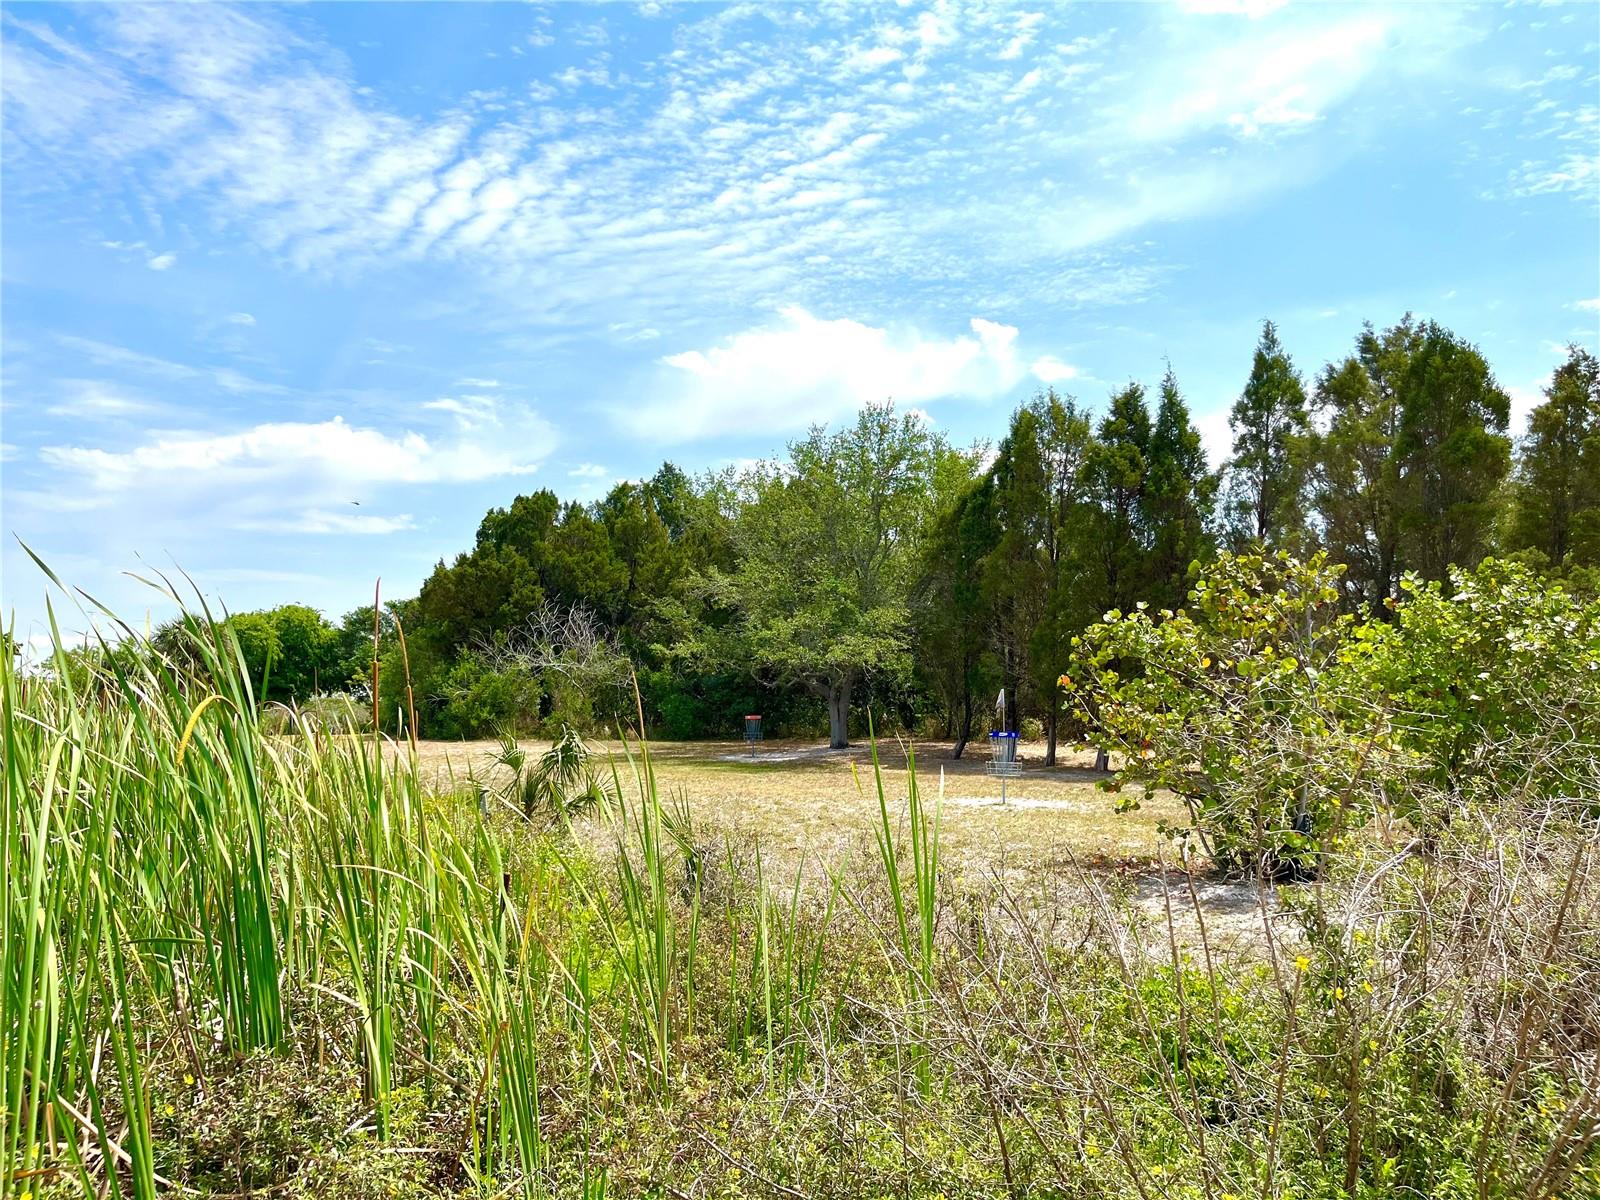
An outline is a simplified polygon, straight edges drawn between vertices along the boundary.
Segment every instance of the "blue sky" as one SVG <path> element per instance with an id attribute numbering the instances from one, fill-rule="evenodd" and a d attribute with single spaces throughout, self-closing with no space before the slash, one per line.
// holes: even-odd
<path id="1" fill-rule="evenodd" d="M 16 545 L 21 537 L 65 577 L 137 621 L 158 599 L 121 572 L 178 565 L 235 610 L 297 599 L 337 613 L 361 603 L 380 574 L 388 595 L 412 594 L 435 560 L 466 547 L 485 508 L 541 486 L 585 500 L 670 458 L 691 471 L 770 454 L 805 427 L 891 395 L 960 441 L 999 434 L 1013 405 L 1047 382 L 1096 407 L 1129 377 L 1155 382 L 1169 358 L 1216 455 L 1263 316 L 1273 318 L 1306 376 L 1349 347 L 1364 319 L 1387 325 L 1408 309 L 1439 319 L 1483 347 L 1522 419 L 1569 340 L 1595 347 L 1600 308 L 1600 9 L 1594 5 L 1295 5 L 1202 0 L 1176 4 L 522 5 L 5 5 L 3 71 L 3 601 L 24 634 L 39 634 L 44 582 Z"/>

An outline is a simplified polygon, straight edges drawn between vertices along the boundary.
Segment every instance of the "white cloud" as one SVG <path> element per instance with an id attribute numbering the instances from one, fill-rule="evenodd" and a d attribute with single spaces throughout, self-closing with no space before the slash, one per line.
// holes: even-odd
<path id="1" fill-rule="evenodd" d="M 882 45 L 871 48 L 856 48 L 846 58 L 843 65 L 847 72 L 857 73 L 874 71 L 904 58 L 904 53 L 895 47 Z"/>
<path id="2" fill-rule="evenodd" d="M 168 252 L 150 257 L 146 263 L 148 268 L 155 271 L 165 271 L 174 265 L 176 261 L 176 254 Z"/>
<path id="3" fill-rule="evenodd" d="M 793 431 L 848 415 L 865 403 L 893 400 L 909 406 L 949 397 L 989 400 L 1010 392 L 1027 374 L 1016 350 L 1017 328 L 978 318 L 970 320 L 970 334 L 944 338 L 909 330 L 892 331 L 847 319 L 823 319 L 798 306 L 788 306 L 774 324 L 741 332 L 705 350 L 690 350 L 663 358 L 666 369 L 660 390 L 647 402 L 616 412 L 617 419 L 638 434 L 667 441 L 684 441 L 752 430 Z"/>
<path id="4" fill-rule="evenodd" d="M 1254 20 L 1276 11 L 1287 4 L 1287 0 L 1179 0 L 1179 7 L 1186 12 L 1199 15 L 1242 15 Z"/>
<path id="5" fill-rule="evenodd" d="M 69 379 L 60 382 L 65 398 L 50 406 L 47 411 L 52 415 L 81 418 L 128 417 L 155 411 L 156 406 L 131 394 L 114 384 L 99 380 Z"/>
<path id="6" fill-rule="evenodd" d="M 1218 408 L 1193 414 L 1193 422 L 1201 437 L 1209 466 L 1214 470 L 1219 469 L 1229 458 L 1232 448 L 1232 432 L 1230 425 L 1231 406 L 1225 405 Z"/>
<path id="7" fill-rule="evenodd" d="M 1127 134 L 1144 141 L 1167 142 L 1230 127 L 1250 136 L 1265 127 L 1304 125 L 1351 95 L 1365 80 L 1386 66 L 1385 46 L 1406 31 L 1404 13 L 1358 8 L 1331 8 L 1327 18 L 1193 45 L 1170 77 L 1155 73 L 1124 108 Z"/>
<path id="8" fill-rule="evenodd" d="M 1581 299 L 1573 303 L 1572 307 L 1580 311 L 1595 312 L 1600 312 L 1600 298 L 1591 298 L 1587 299 Z"/>
<path id="9" fill-rule="evenodd" d="M 140 486 L 157 473 L 165 482 L 181 477 L 234 472 L 269 473 L 305 467 L 350 484 L 463 482 L 531 471 L 534 461 L 481 444 L 438 444 L 413 431 L 392 436 L 371 428 L 352 426 L 337 416 L 322 422 L 264 423 L 233 434 L 176 433 L 156 435 L 152 440 L 125 452 L 66 446 L 47 447 L 41 452 L 46 461 L 82 475 L 93 488 L 109 492 Z"/>
<path id="10" fill-rule="evenodd" d="M 1012 103 L 1022 98 L 1037 87 L 1043 78 L 1043 72 L 1041 68 L 1033 68 L 1023 75 L 1006 94 L 1005 99 L 1007 103 Z"/>
<path id="11" fill-rule="evenodd" d="M 458 381 L 459 386 L 480 389 L 498 389 L 501 385 L 500 380 L 489 378 L 465 377 Z"/>
<path id="12" fill-rule="evenodd" d="M 231 314 L 226 318 L 227 323 L 240 326 L 251 327 L 256 325 L 256 318 L 251 314 L 247 312 L 236 312 Z"/>
<path id="13" fill-rule="evenodd" d="M 229 433 L 187 431 L 153 432 L 132 448 L 119 450 L 67 445 L 46 446 L 40 460 L 66 477 L 65 488 L 88 508 L 115 508 L 121 516 L 137 515 L 142 525 L 150 526 L 204 512 L 208 527 L 314 533 L 375 533 L 410 528 L 411 517 L 364 510 L 398 487 L 471 483 L 532 472 L 557 439 L 549 424 L 529 410 L 474 410 L 453 436 L 427 435 L 410 429 L 394 433 L 348 423 L 341 416 L 314 422 L 267 422 Z"/>
<path id="14" fill-rule="evenodd" d="M 63 346 L 97 365 L 118 367 L 169 381 L 208 381 L 230 393 L 283 394 L 287 389 L 280 385 L 258 381 L 228 367 L 197 366 L 175 362 L 115 345 L 73 335 L 57 334 L 55 340 Z"/>
<path id="15" fill-rule="evenodd" d="M 570 477 L 599 479 L 608 476 L 610 472 L 606 467 L 597 464 L 583 463 L 572 468 L 567 473 Z"/>
<path id="16" fill-rule="evenodd" d="M 1305 124 L 1315 120 L 1318 114 L 1301 105 L 1309 93 L 1306 87 L 1296 84 L 1287 87 L 1259 103 L 1247 113 L 1237 112 L 1229 116 L 1228 123 L 1246 137 L 1256 136 L 1265 127 Z"/>
<path id="17" fill-rule="evenodd" d="M 444 412 L 452 415 L 458 428 L 465 430 L 477 429 L 498 424 L 500 420 L 500 401 L 498 397 L 484 394 L 464 393 L 458 397 L 444 397 L 422 404 L 424 410 Z"/>
<path id="18" fill-rule="evenodd" d="M 1548 194 L 1572 193 L 1592 197 L 1600 180 L 1600 155 L 1580 153 L 1568 153 L 1555 163 L 1525 163 L 1513 174 L 1511 194 L 1520 197 Z"/>
<path id="19" fill-rule="evenodd" d="M 1049 384 L 1067 381 L 1078 377 L 1080 373 L 1078 368 L 1062 361 L 1054 356 L 1046 355 L 1035 360 L 1030 367 L 1031 373 L 1042 382 Z"/>
<path id="20" fill-rule="evenodd" d="M 1001 60 L 1010 60 L 1018 58 L 1033 40 L 1037 33 L 1038 28 L 1045 18 L 1042 12 L 1020 13 L 1015 23 L 1016 33 L 998 55 Z"/>
<path id="21" fill-rule="evenodd" d="M 308 509 L 292 516 L 242 521 L 237 528 L 258 532 L 283 533 L 377 535 L 399 532 L 415 528 L 415 522 L 411 514 L 400 514 L 390 517 L 376 515 L 354 514 L 317 509 Z"/>

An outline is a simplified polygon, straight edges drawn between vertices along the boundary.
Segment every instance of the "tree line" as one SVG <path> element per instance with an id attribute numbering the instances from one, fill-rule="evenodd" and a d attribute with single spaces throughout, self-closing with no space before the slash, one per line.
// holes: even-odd
<path id="1" fill-rule="evenodd" d="M 1182 608 L 1196 568 L 1223 550 L 1322 553 L 1341 566 L 1339 604 L 1360 617 L 1388 619 L 1408 577 L 1435 582 L 1494 553 L 1591 591 L 1600 583 L 1600 361 L 1576 346 L 1554 372 L 1519 444 L 1509 437 L 1510 400 L 1478 348 L 1441 325 L 1407 316 L 1388 328 L 1363 327 L 1348 354 L 1307 378 L 1266 321 L 1230 417 L 1231 455 L 1213 471 L 1171 365 L 1153 390 L 1133 381 L 1113 393 L 1098 419 L 1074 398 L 1048 389 L 1017 409 L 1000 444 L 957 447 L 916 415 L 873 404 L 840 429 L 815 428 L 771 462 L 691 476 L 670 463 L 586 506 L 541 490 L 486 513 L 470 548 L 435 567 L 415 597 L 384 606 L 378 690 L 383 720 L 398 721 L 407 677 L 423 736 L 470 736 L 606 723 L 639 693 L 648 723 L 660 737 L 731 736 L 745 713 L 760 712 L 778 732 L 829 728 L 831 744 L 843 745 L 865 716 L 954 739 L 959 755 L 1003 687 L 1009 728 L 1038 721 L 1048 762 L 1073 722 L 1059 685 L 1081 631 L 1109 612 Z M 232 618 L 264 698 L 300 702 L 318 691 L 371 689 L 371 606 L 331 624 L 297 605 Z"/>

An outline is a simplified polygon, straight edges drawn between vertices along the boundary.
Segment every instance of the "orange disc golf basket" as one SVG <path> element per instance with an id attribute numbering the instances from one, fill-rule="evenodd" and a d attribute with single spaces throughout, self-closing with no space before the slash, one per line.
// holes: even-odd
<path id="1" fill-rule="evenodd" d="M 762 716 L 758 714 L 749 714 L 744 717 L 744 739 L 748 746 L 751 757 L 755 757 L 757 743 L 763 740 L 762 723 Z"/>

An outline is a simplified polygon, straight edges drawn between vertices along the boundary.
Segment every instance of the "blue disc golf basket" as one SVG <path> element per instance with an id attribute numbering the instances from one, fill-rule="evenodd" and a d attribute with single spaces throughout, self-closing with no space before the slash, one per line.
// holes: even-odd
<path id="1" fill-rule="evenodd" d="M 762 723 L 762 718 L 760 714 L 752 714 L 744 716 L 744 738 L 749 748 L 750 756 L 755 757 L 757 743 L 763 740 Z"/>
<path id="2" fill-rule="evenodd" d="M 1000 780 L 1002 805 L 1006 803 L 1006 791 L 1007 781 L 1020 775 L 1021 767 L 1017 757 L 1018 733 L 1014 731 L 991 731 L 989 735 L 991 752 L 987 767 L 988 774 Z"/>

